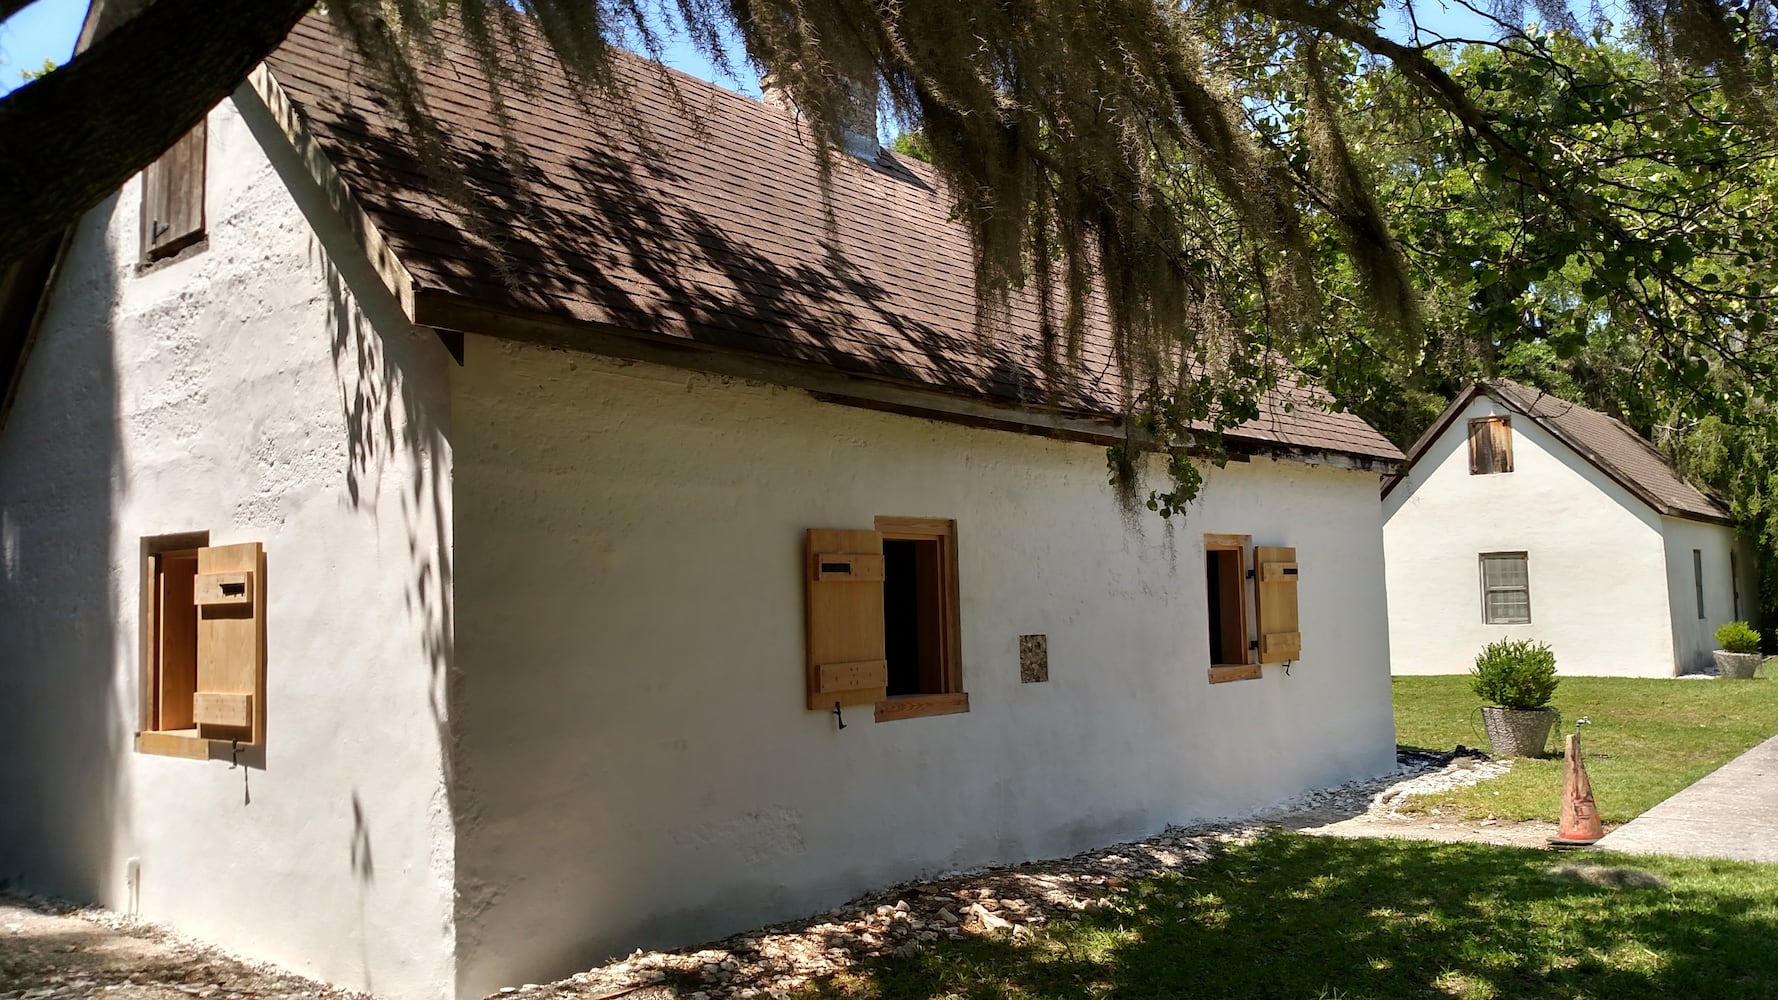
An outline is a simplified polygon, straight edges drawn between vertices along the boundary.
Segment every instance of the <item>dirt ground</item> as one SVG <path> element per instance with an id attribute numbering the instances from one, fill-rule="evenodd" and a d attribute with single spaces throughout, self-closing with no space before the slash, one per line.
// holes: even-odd
<path id="1" fill-rule="evenodd" d="M 1398 813 L 1395 808 L 1410 796 L 1488 779 L 1507 767 L 1460 750 L 1456 755 L 1404 754 L 1392 774 L 1308 794 L 1255 817 L 1171 829 L 1155 837 L 1050 861 L 943 876 L 871 893 L 833 911 L 728 938 L 696 949 L 636 954 L 551 984 L 527 984 L 493 995 L 531 1000 L 597 1000 L 619 996 L 639 1000 L 685 996 L 696 999 L 771 997 L 872 955 L 914 952 L 938 941 L 978 934 L 1030 935 L 1050 919 L 1106 906 L 1130 884 L 1205 860 L 1221 846 L 1278 827 L 1321 836 L 1399 838 L 1543 848 L 1554 823 L 1479 821 L 1458 822 L 1435 815 Z M 0 1000 L 69 1000 L 100 997 L 116 1000 L 295 1000 L 372 1000 L 220 953 L 162 929 L 99 909 L 0 896 Z"/>
<path id="2" fill-rule="evenodd" d="M 72 907 L 47 901 L 0 897 L 0 1000 L 86 1000 L 100 997 L 121 1000 L 189 1000 L 194 997 L 222 1000 L 290 1000 L 322 997 L 328 1000 L 370 1000 L 358 994 L 332 988 L 276 969 L 243 961 L 193 943 L 146 923 L 132 922 L 108 911 Z"/>

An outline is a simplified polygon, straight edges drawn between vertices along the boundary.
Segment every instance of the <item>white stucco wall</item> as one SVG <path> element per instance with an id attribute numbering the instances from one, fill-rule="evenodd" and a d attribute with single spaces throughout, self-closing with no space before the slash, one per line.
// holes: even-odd
<path id="1" fill-rule="evenodd" d="M 1717 645 L 1713 636 L 1717 627 L 1734 620 L 1758 621 L 1757 572 L 1752 551 L 1738 542 L 1734 530 L 1727 526 L 1662 516 L 1668 587 L 1672 595 L 1671 612 L 1674 660 L 1681 672 L 1699 672 L 1710 666 Z M 1701 555 L 1705 615 L 1699 618 L 1693 550 Z M 1731 576 L 1731 563 L 1739 578 L 1740 612 L 1737 617 L 1735 606 L 1735 581 Z"/>
<path id="2" fill-rule="evenodd" d="M 337 226 L 311 232 L 304 212 L 326 223 L 286 154 L 261 152 L 260 140 L 277 142 L 268 117 L 225 104 L 209 116 L 208 249 L 138 275 L 138 184 L 134 181 L 83 219 L 0 444 L 0 633 L 7 643 L 0 678 L 0 877 L 25 887 L 105 904 L 311 976 L 397 998 L 441 996 L 453 983 L 453 845 L 442 747 L 447 738 L 444 681 L 450 650 L 450 538 L 447 355 L 432 336 L 407 329 Z M 138 688 L 138 547 L 141 536 L 208 528 L 213 544 L 260 540 L 267 554 L 268 646 L 267 740 L 263 768 L 135 754 Z M 134 858 L 141 878 L 133 892 L 124 873 Z"/>
<path id="3" fill-rule="evenodd" d="M 1213 472 L 1203 501 L 1170 529 L 1150 514 L 1127 530 L 1108 492 L 1103 448 L 827 405 L 798 392 L 472 338 L 453 387 L 457 568 L 459 945 L 463 995 L 566 972 L 633 947 L 689 942 L 830 906 L 863 889 L 934 871 L 1068 853 L 1202 817 L 1242 813 L 1300 790 L 1390 768 L 1393 749 L 1377 476 L 1261 460 Z M 846 712 L 847 728 L 804 706 L 803 532 L 810 527 L 870 528 L 876 515 L 952 516 L 959 526 L 963 671 L 970 713 L 875 724 L 868 706 Z M 1254 680 L 1209 686 L 1202 534 L 1237 533 L 1299 549 L 1303 661 Z M 1017 637 L 1048 634 L 1051 681 L 1020 684 Z"/>
<path id="4" fill-rule="evenodd" d="M 1487 396 L 1478 397 L 1421 457 L 1384 502 L 1392 671 L 1398 674 L 1466 673 L 1484 644 L 1502 638 L 1531 638 L 1551 644 L 1562 674 L 1669 676 L 1675 672 L 1661 517 L 1532 422 Z M 1527 552 L 1531 609 L 1530 624 L 1483 624 L 1479 557 L 1483 552 Z M 1512 416 L 1514 472 L 1471 476 L 1466 437 L 1468 419 L 1497 414 Z"/>

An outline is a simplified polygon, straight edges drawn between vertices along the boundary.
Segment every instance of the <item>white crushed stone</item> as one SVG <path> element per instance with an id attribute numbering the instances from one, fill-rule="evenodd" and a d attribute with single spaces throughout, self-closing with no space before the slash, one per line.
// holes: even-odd
<path id="1" fill-rule="evenodd" d="M 1032 935 L 1053 917 L 1113 909 L 1138 881 L 1206 862 L 1222 846 L 1249 842 L 1290 815 L 1323 811 L 1390 814 L 1409 796 L 1457 788 L 1505 773 L 1510 768 L 1462 747 L 1448 755 L 1403 752 L 1395 768 L 1383 775 L 1306 793 L 1250 817 L 1172 828 L 1143 841 L 1113 845 L 1067 858 L 1008 867 L 948 872 L 935 880 L 910 882 L 868 895 L 809 919 L 779 924 L 732 937 L 697 950 L 642 952 L 554 983 L 513 988 L 494 995 L 567 1000 L 604 1000 L 621 996 L 641 1000 L 686 996 L 696 1000 L 784 996 L 812 980 L 839 972 L 866 958 L 890 954 L 910 956 L 937 941 L 975 935 L 1005 935 L 1016 941 Z"/>
<path id="2" fill-rule="evenodd" d="M 1016 941 L 1034 936 L 1051 918 L 1113 910 L 1123 905 L 1123 896 L 1142 881 L 1206 862 L 1221 847 L 1247 842 L 1295 816 L 1390 816 L 1410 796 L 1446 791 L 1505 773 L 1510 768 L 1460 747 L 1454 755 L 1402 752 L 1394 769 L 1384 775 L 1308 792 L 1250 817 L 1171 828 L 1152 838 L 1084 852 L 1069 858 L 1008 867 L 949 872 L 934 880 L 910 882 L 865 895 L 843 906 L 809 918 L 765 927 L 693 949 L 642 952 L 552 983 L 505 987 L 490 997 L 563 1000 L 780 998 L 813 980 L 845 970 L 863 959 L 891 954 L 911 956 L 939 941 L 974 935 L 1002 935 Z M 31 901 L 42 910 L 75 916 L 139 940 L 166 958 L 149 976 L 104 985 L 122 1000 L 160 1000 L 165 983 L 184 995 L 263 997 L 357 997 L 218 954 L 157 929 L 99 909 L 52 908 L 46 901 Z M 92 981 L 37 968 L 43 977 L 22 993 L 0 988 L 0 1000 L 28 996 L 33 1000 L 81 996 Z M 155 986 L 139 994 L 131 991 L 146 979 Z"/>
<path id="3" fill-rule="evenodd" d="M 1381 775 L 1307 792 L 1265 810 L 1255 818 L 1264 821 L 1274 821 L 1307 813 L 1335 812 L 1347 815 L 1398 816 L 1400 807 L 1410 797 L 1439 793 L 1471 785 L 1503 775 L 1510 770 L 1510 762 L 1492 760 L 1469 748 L 1460 746 L 1451 754 L 1437 754 L 1405 751 L 1399 754 L 1395 768 Z"/>

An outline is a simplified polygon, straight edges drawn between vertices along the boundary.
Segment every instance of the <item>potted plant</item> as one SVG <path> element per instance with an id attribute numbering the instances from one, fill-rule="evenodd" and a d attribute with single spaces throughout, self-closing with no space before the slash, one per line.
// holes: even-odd
<path id="1" fill-rule="evenodd" d="M 1713 654 L 1720 678 L 1751 679 L 1762 660 L 1760 653 L 1761 635 L 1746 622 L 1737 621 L 1725 624 L 1716 630 L 1715 638 L 1719 648 Z"/>
<path id="2" fill-rule="evenodd" d="M 1494 756 L 1542 756 L 1558 713 L 1548 706 L 1557 686 L 1555 657 L 1549 645 L 1534 640 L 1500 640 L 1485 646 L 1470 673 L 1472 690 L 1490 704 L 1481 708 L 1484 724 Z"/>

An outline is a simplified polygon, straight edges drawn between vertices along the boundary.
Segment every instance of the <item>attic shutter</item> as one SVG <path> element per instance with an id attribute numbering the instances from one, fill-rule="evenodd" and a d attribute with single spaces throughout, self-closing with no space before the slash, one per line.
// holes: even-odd
<path id="1" fill-rule="evenodd" d="M 194 593 L 197 614 L 197 652 L 194 715 L 200 737 L 257 743 L 263 711 L 263 552 L 259 542 L 198 549 Z"/>
<path id="2" fill-rule="evenodd" d="M 1502 416 L 1489 420 L 1490 446 L 1493 472 L 1508 473 L 1513 471 L 1512 439 L 1510 418 Z"/>
<path id="3" fill-rule="evenodd" d="M 207 129 L 205 122 L 201 121 L 144 171 L 141 219 L 141 249 L 144 262 L 168 256 L 193 243 L 203 235 Z"/>
<path id="4" fill-rule="evenodd" d="M 809 529 L 806 541 L 807 645 L 807 708 L 819 710 L 831 709 L 835 705 L 871 704 L 887 698 L 887 669 L 884 616 L 884 564 L 882 536 L 876 531 Z"/>
<path id="5" fill-rule="evenodd" d="M 1295 549 L 1286 547 L 1256 547 L 1254 551 L 1256 574 L 1257 610 L 1261 663 L 1281 663 L 1301 658 L 1301 640 L 1298 623 L 1298 568 Z"/>
<path id="6" fill-rule="evenodd" d="M 1468 425 L 1469 438 L 1470 474 L 1485 474 L 1493 471 L 1493 438 L 1488 419 L 1471 420 Z"/>

